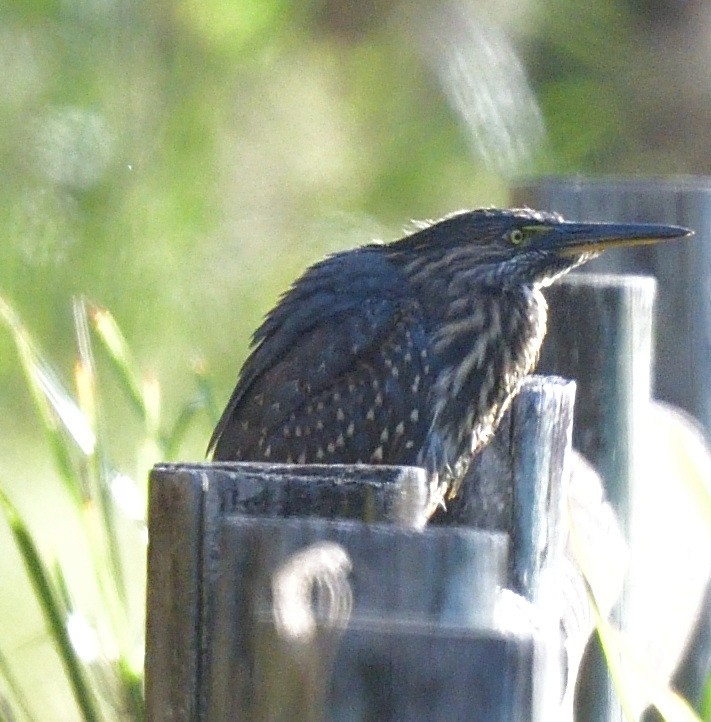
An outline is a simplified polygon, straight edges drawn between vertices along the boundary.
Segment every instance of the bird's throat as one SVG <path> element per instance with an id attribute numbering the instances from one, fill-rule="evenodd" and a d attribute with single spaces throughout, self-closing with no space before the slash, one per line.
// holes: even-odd
<path id="1" fill-rule="evenodd" d="M 547 305 L 540 291 L 530 286 L 522 286 L 512 290 L 484 289 L 469 298 L 468 309 L 462 303 L 460 313 L 453 313 L 440 325 L 432 340 L 432 349 L 439 371 L 432 389 L 433 426 L 450 465 L 456 464 L 462 457 L 474 454 L 489 440 L 524 377 L 535 367 L 546 330 Z"/>

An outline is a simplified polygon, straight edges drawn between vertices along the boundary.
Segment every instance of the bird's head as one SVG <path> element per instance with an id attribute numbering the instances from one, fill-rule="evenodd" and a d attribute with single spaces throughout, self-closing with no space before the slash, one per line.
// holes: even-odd
<path id="1" fill-rule="evenodd" d="M 502 286 L 513 284 L 547 285 L 564 273 L 598 255 L 607 248 L 648 244 L 689 235 L 693 232 L 683 227 L 647 224 L 583 223 L 565 221 L 559 214 L 528 209 L 482 209 L 455 213 L 435 223 L 422 224 L 413 234 L 391 244 L 388 249 L 405 265 L 408 273 L 418 274 L 439 272 L 468 283 L 490 283 Z"/>

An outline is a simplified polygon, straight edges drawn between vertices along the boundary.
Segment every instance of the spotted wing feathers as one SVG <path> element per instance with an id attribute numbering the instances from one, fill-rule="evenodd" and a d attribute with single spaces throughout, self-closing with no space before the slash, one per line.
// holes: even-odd
<path id="1" fill-rule="evenodd" d="M 255 348 L 243 368 L 239 382 L 210 443 L 215 460 L 262 460 L 291 463 L 412 463 L 426 433 L 425 422 L 415 404 L 427 388 L 426 360 L 422 356 L 426 341 L 417 303 L 409 297 L 398 273 L 376 249 L 363 249 L 356 259 L 351 253 L 346 269 L 342 256 L 334 256 L 309 270 L 284 297 L 255 334 Z"/>

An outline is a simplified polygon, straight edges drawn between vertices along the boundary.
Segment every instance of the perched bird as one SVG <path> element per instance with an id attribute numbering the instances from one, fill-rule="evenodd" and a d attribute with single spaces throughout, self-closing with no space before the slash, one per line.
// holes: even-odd
<path id="1" fill-rule="evenodd" d="M 213 434 L 208 451 L 215 460 L 244 460 L 295 463 L 351 463 L 423 466 L 430 481 L 432 509 L 456 489 L 470 459 L 489 439 L 524 377 L 534 368 L 546 329 L 546 303 L 540 289 L 609 247 L 642 244 L 689 235 L 687 228 L 657 225 L 569 223 L 557 214 L 526 209 L 505 210 L 487 209 L 457 212 L 435 223 L 421 223 L 412 234 L 389 244 L 372 244 L 332 255 L 310 267 L 283 296 L 254 334 L 252 351 L 242 369 L 239 381 Z"/>

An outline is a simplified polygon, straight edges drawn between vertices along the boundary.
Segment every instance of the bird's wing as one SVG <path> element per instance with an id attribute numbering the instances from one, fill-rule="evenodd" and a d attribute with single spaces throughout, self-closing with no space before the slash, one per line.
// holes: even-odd
<path id="1" fill-rule="evenodd" d="M 402 277 L 377 249 L 364 249 L 355 253 L 336 255 L 310 269 L 283 298 L 254 335 L 255 348 L 242 370 L 239 382 L 215 430 L 209 448 L 215 459 L 269 459 L 273 461 L 368 461 L 361 456 L 377 452 L 378 447 L 365 431 L 366 422 L 374 429 L 394 419 L 405 399 L 404 384 L 411 388 L 412 382 L 392 376 L 392 361 L 385 358 L 396 346 L 404 356 L 407 343 L 423 345 L 421 324 L 416 323 L 417 304 L 407 296 Z M 372 405 L 374 418 L 365 419 Z M 387 413 L 388 419 L 374 417 Z M 376 387 L 382 377 L 382 389 Z"/>

